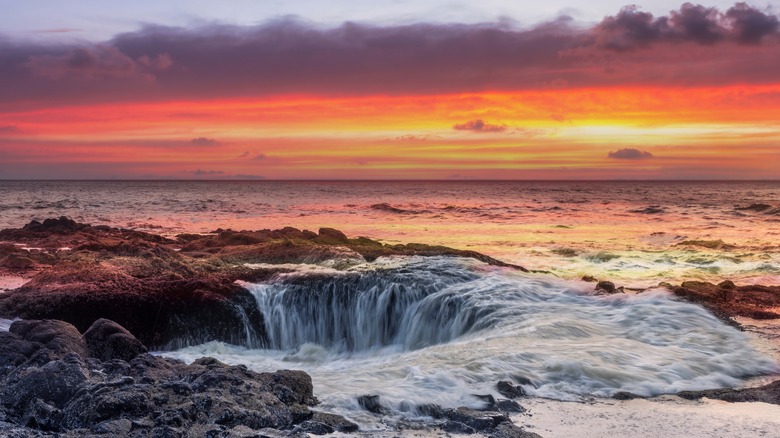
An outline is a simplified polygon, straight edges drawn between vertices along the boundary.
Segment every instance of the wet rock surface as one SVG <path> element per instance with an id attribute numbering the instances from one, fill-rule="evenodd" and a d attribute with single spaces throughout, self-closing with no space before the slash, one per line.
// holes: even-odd
<path id="1" fill-rule="evenodd" d="M 780 379 L 769 384 L 759 387 L 754 388 L 734 389 L 727 388 L 701 391 L 686 391 L 676 394 L 680 397 L 693 400 L 694 399 L 707 398 L 721 400 L 729 402 L 760 402 L 774 404 L 780 404 Z"/>
<path id="2" fill-rule="evenodd" d="M 476 252 L 422 244 L 388 245 L 364 237 L 350 238 L 337 229 L 323 228 L 315 232 L 288 227 L 282 229 L 246 231 L 219 230 L 207 235 L 184 234 L 172 238 L 136 231 L 78 223 L 65 217 L 40 222 L 33 221 L 19 229 L 0 230 L 0 274 L 21 275 L 30 280 L 20 288 L 0 295 L 0 318 L 53 319 L 67 321 L 83 333 L 101 318 L 115 321 L 152 349 L 171 349 L 214 340 L 260 348 L 266 343 L 263 317 L 258 310 L 253 296 L 235 281 L 240 280 L 254 282 L 268 280 L 287 269 L 270 267 L 259 269 L 248 268 L 245 264 L 327 263 L 337 268 L 347 267 L 383 256 L 404 255 L 470 257 L 491 264 L 525 270 L 520 266 L 509 265 Z"/>
<path id="3" fill-rule="evenodd" d="M 739 286 L 727 280 L 716 285 L 711 283 L 696 281 L 685 282 L 678 286 L 666 285 L 674 294 L 689 301 L 699 304 L 709 309 L 718 316 L 724 316 L 728 317 L 741 316 L 757 319 L 773 319 L 780 318 L 780 314 L 777 310 L 780 306 L 780 286 L 745 285 Z"/>
<path id="4" fill-rule="evenodd" d="M 14 349 L 0 347 L 0 436 L 47 436 L 54 434 L 69 436 L 103 435 L 108 436 L 259 436 L 261 430 L 272 430 L 286 436 L 298 426 L 300 431 L 313 433 L 331 430 L 357 430 L 357 426 L 338 416 L 320 413 L 316 416 L 309 408 L 316 404 L 310 377 L 305 372 L 285 370 L 272 373 L 256 373 L 242 366 L 229 366 L 211 358 L 203 358 L 189 364 L 135 350 L 122 350 L 140 354 L 126 360 L 115 357 L 106 358 L 106 350 L 89 347 L 86 341 L 99 332 L 106 338 L 120 334 L 120 345 L 138 346 L 138 340 L 113 321 L 100 321 L 82 338 L 73 326 L 61 321 L 15 321 L 9 332 L 0 333 L 4 345 L 12 345 Z"/>

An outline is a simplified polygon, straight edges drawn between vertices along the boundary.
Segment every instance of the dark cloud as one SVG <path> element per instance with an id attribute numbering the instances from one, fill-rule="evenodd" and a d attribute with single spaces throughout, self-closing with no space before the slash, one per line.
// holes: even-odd
<path id="1" fill-rule="evenodd" d="M 252 160 L 261 161 L 266 159 L 267 158 L 265 154 L 258 154 L 252 158 Z"/>
<path id="2" fill-rule="evenodd" d="M 689 3 L 684 3 L 679 10 L 671 11 L 669 16 L 655 17 L 651 14 L 640 10 L 634 5 L 625 7 L 615 16 L 607 17 L 593 29 L 593 34 L 600 45 L 607 48 L 618 50 L 624 50 L 661 42 L 691 42 L 706 45 L 711 45 L 723 41 L 732 41 L 743 44 L 757 44 L 770 35 L 778 36 L 778 17 L 769 13 L 763 12 L 744 3 L 737 3 L 723 14 L 717 9 Z"/>
<path id="3" fill-rule="evenodd" d="M 570 19 L 560 19 L 523 30 L 508 22 L 469 25 L 457 24 L 419 24 L 378 26 L 349 23 L 333 28 L 323 28 L 293 19 L 282 19 L 255 26 L 210 25 L 194 28 L 148 26 L 99 44 L 68 45 L 42 42 L 21 42 L 0 38 L 0 107 L 18 109 L 29 106 L 91 102 L 151 101 L 174 99 L 199 99 L 313 94 L 322 96 L 401 95 L 581 87 L 643 83 L 710 84 L 776 81 L 780 62 L 776 53 L 780 42 L 777 16 L 740 3 L 724 12 L 687 3 L 665 16 L 657 17 L 630 6 L 590 28 L 573 25 Z M 694 58 L 679 49 L 684 41 L 705 49 Z M 639 58 L 631 57 L 631 52 L 643 47 L 654 47 Z M 753 44 L 762 49 L 741 50 L 739 44 Z M 620 67 L 632 74 L 615 75 Z"/>
<path id="4" fill-rule="evenodd" d="M 649 159 L 655 157 L 649 152 L 640 150 L 632 148 L 624 148 L 616 151 L 612 151 L 608 153 L 608 158 L 616 159 L 629 160 L 640 160 Z"/>
<path id="5" fill-rule="evenodd" d="M 735 6 L 727 10 L 725 17 L 731 29 L 732 36 L 742 43 L 749 44 L 754 44 L 758 43 L 764 38 L 769 35 L 777 35 L 779 27 L 778 17 L 764 13 L 753 8 L 744 3 L 737 3 Z"/>
<path id="6" fill-rule="evenodd" d="M 208 170 L 204 170 L 198 169 L 195 171 L 191 173 L 196 176 L 211 176 L 224 175 L 225 173 L 224 171 Z"/>
<path id="7" fill-rule="evenodd" d="M 459 130 L 477 132 L 503 132 L 508 128 L 504 125 L 501 125 L 488 123 L 480 119 L 475 119 L 477 120 L 468 121 L 464 123 L 455 124 L 452 129 Z"/>
<path id="8" fill-rule="evenodd" d="M 221 143 L 215 139 L 203 137 L 199 137 L 191 140 L 190 143 L 194 145 L 201 146 L 217 146 L 221 145 Z"/>
<path id="9" fill-rule="evenodd" d="M 259 180 L 266 179 L 265 176 L 260 175 L 248 174 L 237 174 L 236 173 L 235 178 L 239 179 L 254 180 Z"/>
<path id="10" fill-rule="evenodd" d="M 0 134 L 14 133 L 18 132 L 18 128 L 16 126 L 10 125 L 6 125 L 4 126 L 0 126 Z"/>

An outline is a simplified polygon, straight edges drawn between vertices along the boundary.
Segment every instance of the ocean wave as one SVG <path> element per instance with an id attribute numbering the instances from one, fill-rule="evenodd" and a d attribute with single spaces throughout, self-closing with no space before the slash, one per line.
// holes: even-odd
<path id="1" fill-rule="evenodd" d="M 531 395 L 570 400 L 594 396 L 610 396 L 622 390 L 648 396 L 679 391 L 739 385 L 744 377 L 780 371 L 777 364 L 753 350 L 744 334 L 725 324 L 701 307 L 676 300 L 665 290 L 654 290 L 636 295 L 593 296 L 592 284 L 565 281 L 519 273 L 466 260 L 409 258 L 359 273 L 332 275 L 291 275 L 266 284 L 248 285 L 265 316 L 271 344 L 265 351 L 211 344 L 165 353 L 188 361 L 205 354 L 230 363 L 240 363 L 261 371 L 293 366 L 310 372 L 323 404 L 348 411 L 357 409 L 355 396 L 375 393 L 399 414 L 410 404 L 437 403 L 447 408 L 475 402 L 471 394 L 495 394 L 495 382 L 508 379 L 522 384 Z"/>

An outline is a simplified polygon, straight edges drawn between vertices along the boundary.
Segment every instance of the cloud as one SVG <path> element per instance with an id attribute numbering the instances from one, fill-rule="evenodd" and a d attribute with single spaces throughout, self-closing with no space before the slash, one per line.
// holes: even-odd
<path id="1" fill-rule="evenodd" d="M 488 123 L 479 118 L 475 120 L 467 121 L 467 122 L 453 125 L 453 129 L 458 130 L 477 132 L 503 132 L 508 128 L 504 125 L 501 125 Z"/>
<path id="2" fill-rule="evenodd" d="M 627 7 L 590 28 L 563 18 L 524 29 L 506 21 L 471 25 L 422 23 L 380 26 L 350 23 L 327 29 L 287 17 L 254 26 L 209 25 L 187 28 L 150 25 L 97 44 L 0 40 L 0 106 L 11 107 L 96 102 L 157 101 L 180 99 L 244 98 L 287 95 L 349 96 L 438 94 L 644 84 L 662 85 L 763 83 L 775 81 L 780 70 L 778 17 L 740 2 L 725 11 L 687 3 L 663 17 Z"/>
<path id="3" fill-rule="evenodd" d="M 653 154 L 649 152 L 636 149 L 632 148 L 624 148 L 616 151 L 612 151 L 608 153 L 608 158 L 616 159 L 629 160 L 641 160 L 654 158 Z"/>
<path id="4" fill-rule="evenodd" d="M 266 159 L 267 158 L 266 155 L 261 153 L 253 157 L 252 160 L 261 161 Z"/>
<path id="5" fill-rule="evenodd" d="M 235 178 L 240 179 L 255 180 L 259 180 L 266 179 L 265 177 L 261 175 L 247 174 L 237 174 L 236 173 Z"/>
<path id="6" fill-rule="evenodd" d="M 0 134 L 7 133 L 14 133 L 18 132 L 18 127 L 13 125 L 3 125 L 5 126 L 0 126 Z"/>
<path id="7" fill-rule="evenodd" d="M 222 144 L 222 143 L 214 139 L 210 138 L 203 137 L 199 137 L 191 140 L 190 143 L 197 146 L 218 146 Z"/>
<path id="8" fill-rule="evenodd" d="M 726 22 L 730 25 L 731 34 L 737 41 L 747 44 L 754 44 L 758 43 L 767 36 L 772 35 L 777 35 L 779 27 L 778 17 L 764 13 L 753 8 L 744 3 L 737 3 L 725 13 Z"/>
<path id="9" fill-rule="evenodd" d="M 208 170 L 204 170 L 198 169 L 191 173 L 193 173 L 193 175 L 198 176 L 211 176 L 224 175 L 225 173 L 224 171 Z"/>
<path id="10" fill-rule="evenodd" d="M 769 13 L 763 12 L 744 3 L 737 3 L 723 14 L 718 9 L 685 3 L 677 11 L 671 11 L 668 16 L 654 17 L 651 13 L 643 12 L 635 5 L 623 7 L 617 15 L 607 17 L 593 29 L 593 33 L 600 46 L 616 50 L 624 50 L 646 46 L 653 43 L 666 42 L 676 43 L 689 42 L 705 45 L 711 45 L 724 41 L 736 42 L 742 44 L 757 44 L 770 35 L 778 36 L 778 17 Z"/>
<path id="11" fill-rule="evenodd" d="M 50 34 L 70 33 L 77 32 L 82 32 L 83 30 L 84 29 L 72 28 L 53 28 L 51 29 L 46 29 L 34 30 L 33 33 Z"/>

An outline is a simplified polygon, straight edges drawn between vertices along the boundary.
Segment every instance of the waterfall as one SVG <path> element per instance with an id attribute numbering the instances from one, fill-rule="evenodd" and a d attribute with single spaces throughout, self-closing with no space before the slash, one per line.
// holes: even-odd
<path id="1" fill-rule="evenodd" d="M 464 334 L 484 327 L 484 318 L 494 310 L 494 306 L 482 305 L 472 297 L 462 293 L 460 288 L 477 278 L 475 274 L 465 270 L 412 269 L 408 267 L 367 272 L 332 275 L 311 275 L 269 284 L 254 285 L 250 287 L 264 316 L 269 347 L 282 350 L 294 349 L 305 343 L 313 343 L 339 351 L 361 351 L 392 346 L 404 350 L 412 350 L 448 342 Z"/>

